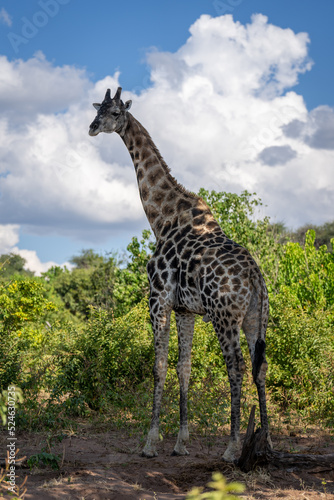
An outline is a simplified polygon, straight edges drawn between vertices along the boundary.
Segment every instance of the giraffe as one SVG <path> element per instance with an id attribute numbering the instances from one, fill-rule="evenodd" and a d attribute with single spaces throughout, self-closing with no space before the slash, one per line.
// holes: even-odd
<path id="1" fill-rule="evenodd" d="M 95 136 L 102 132 L 119 134 L 130 154 L 135 168 L 141 201 L 148 220 L 156 238 L 156 249 L 146 268 L 150 285 L 149 309 L 154 336 L 155 359 L 153 372 L 154 378 L 154 393 L 151 425 L 142 455 L 148 457 L 157 456 L 157 444 L 159 440 L 159 418 L 162 396 L 167 370 L 167 361 L 171 311 L 175 311 L 179 348 L 177 371 L 180 388 L 180 428 L 172 455 L 188 455 L 186 445 L 189 439 L 187 415 L 187 395 L 191 369 L 191 352 L 195 315 L 202 315 L 204 321 L 211 321 L 218 338 L 227 367 L 231 394 L 231 430 L 228 446 L 222 458 L 228 461 L 235 460 L 240 447 L 240 397 L 245 364 L 240 347 L 239 334 L 241 327 L 246 337 L 252 363 L 252 375 L 257 388 L 260 408 L 261 425 L 266 431 L 270 445 L 266 405 L 265 380 L 267 365 L 265 354 L 265 339 L 269 309 L 267 289 L 259 268 L 247 250 L 228 238 L 214 218 L 208 206 L 200 197 L 188 191 L 176 181 L 145 128 L 129 112 L 132 102 L 121 100 L 121 86 L 112 99 L 109 88 L 101 104 L 94 103 L 97 114 L 89 129 L 89 135 Z"/>

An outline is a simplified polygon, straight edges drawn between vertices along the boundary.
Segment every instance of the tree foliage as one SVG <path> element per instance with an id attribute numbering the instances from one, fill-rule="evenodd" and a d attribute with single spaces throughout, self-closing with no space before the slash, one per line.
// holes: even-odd
<path id="1" fill-rule="evenodd" d="M 149 287 L 146 269 L 147 263 L 155 248 L 155 244 L 151 239 L 151 231 L 143 230 L 141 240 L 134 236 L 127 247 L 126 259 L 121 258 L 114 254 L 105 257 L 95 253 L 91 250 L 83 251 L 79 256 L 75 256 L 70 260 L 76 266 L 71 270 L 58 267 L 53 267 L 43 275 L 54 291 L 61 299 L 66 309 L 70 311 L 73 315 L 82 319 L 89 319 L 91 307 L 99 307 L 103 309 L 111 309 L 116 317 L 126 314 L 129 310 L 141 301 L 143 297 L 148 295 Z"/>
<path id="2" fill-rule="evenodd" d="M 75 265 L 76 269 L 86 269 L 95 268 L 104 263 L 105 261 L 104 257 L 98 254 L 91 249 L 85 249 L 77 256 L 73 256 L 70 260 L 71 263 Z"/>
<path id="3" fill-rule="evenodd" d="M 16 384 L 20 383 L 22 374 L 24 370 L 24 363 L 23 359 L 30 346 L 30 339 L 34 337 L 43 322 L 47 321 L 48 313 L 55 310 L 56 306 L 46 298 L 46 291 L 43 284 L 32 278 L 27 278 L 18 275 L 16 279 L 11 281 L 6 284 L 0 284 L 0 391 L 5 388 L 10 384 Z"/>
<path id="4" fill-rule="evenodd" d="M 232 193 L 211 191 L 210 192 L 201 188 L 199 194 L 208 204 L 215 218 L 220 225 L 227 236 L 239 244 L 247 248 L 254 247 L 259 247 L 262 238 L 266 236 L 268 225 L 269 227 L 269 218 L 260 219 L 256 217 L 256 213 L 262 205 L 261 199 L 255 197 L 255 193 L 251 194 L 246 190 L 239 195 Z"/>
<path id="5" fill-rule="evenodd" d="M 28 276 L 33 276 L 34 273 L 30 271 L 25 269 L 26 261 L 24 258 L 17 254 L 9 253 L 11 254 L 4 254 L 0 256 L 0 261 L 1 273 L 0 277 L 2 280 L 7 279 L 14 275 L 18 274 Z"/>
<path id="6" fill-rule="evenodd" d="M 146 269 L 147 264 L 155 249 L 155 244 L 151 239 L 151 232 L 145 229 L 142 233 L 142 239 L 139 241 L 137 237 L 133 237 L 131 243 L 127 246 L 128 256 L 128 261 L 127 265 L 124 269 L 118 268 L 116 275 L 114 290 L 115 306 L 115 315 L 118 316 L 125 314 L 133 307 L 137 304 L 146 296 L 148 296 L 149 286 Z"/>
<path id="7" fill-rule="evenodd" d="M 327 251 L 327 246 L 315 247 L 316 234 L 314 230 L 309 230 L 306 235 L 304 247 L 297 243 L 288 242 L 284 247 L 283 255 L 280 261 L 275 292 L 270 294 L 270 320 L 268 334 L 268 355 L 270 359 L 268 382 L 276 398 L 284 406 L 289 405 L 296 408 L 309 418 L 321 418 L 333 424 L 334 406 L 334 269 L 334 254 Z M 334 247 L 334 238 L 330 242 Z"/>
<path id="8" fill-rule="evenodd" d="M 89 307 L 92 303 L 94 299 L 94 294 L 92 290 L 92 283 L 91 276 L 95 268 L 90 268 L 80 267 L 76 268 L 71 271 L 66 268 L 54 267 L 42 275 L 48 280 L 48 281 L 56 295 L 60 297 L 66 309 L 74 316 L 81 319 L 88 317 L 89 313 Z"/>
<path id="9" fill-rule="evenodd" d="M 296 230 L 289 233 L 289 237 L 291 241 L 300 243 L 302 246 L 305 240 L 306 234 L 309 230 L 313 230 L 316 234 L 315 243 L 316 249 L 326 244 L 328 251 L 332 251 L 331 246 L 331 241 L 334 237 L 334 219 L 333 221 L 325 223 L 321 225 L 310 224 L 306 224 Z"/>

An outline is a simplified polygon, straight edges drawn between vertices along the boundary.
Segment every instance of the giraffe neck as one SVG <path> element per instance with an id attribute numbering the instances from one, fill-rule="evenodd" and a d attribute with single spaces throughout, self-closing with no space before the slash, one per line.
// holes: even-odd
<path id="1" fill-rule="evenodd" d="M 177 224 L 181 226 L 191 223 L 193 217 L 192 213 L 192 209 L 198 206 L 199 203 L 205 204 L 199 197 L 185 190 L 172 176 L 169 169 L 145 128 L 129 113 L 127 113 L 127 123 L 124 129 L 119 132 L 131 156 L 135 168 L 140 195 L 144 210 L 157 240 L 162 238 L 167 235 L 173 224 Z"/>

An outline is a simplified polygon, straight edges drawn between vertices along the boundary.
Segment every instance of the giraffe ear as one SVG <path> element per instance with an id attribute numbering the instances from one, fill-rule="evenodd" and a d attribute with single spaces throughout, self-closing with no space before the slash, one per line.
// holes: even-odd
<path id="1" fill-rule="evenodd" d="M 129 100 L 125 102 L 124 107 L 125 111 L 127 111 L 131 108 L 132 102 L 132 100 Z"/>
<path id="2" fill-rule="evenodd" d="M 98 112 L 101 107 L 101 104 L 97 103 L 93 103 L 93 106 Z"/>

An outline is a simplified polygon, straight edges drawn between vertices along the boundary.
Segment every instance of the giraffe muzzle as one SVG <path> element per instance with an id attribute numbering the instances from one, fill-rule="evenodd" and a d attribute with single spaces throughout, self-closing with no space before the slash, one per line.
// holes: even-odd
<path id="1" fill-rule="evenodd" d="M 95 119 L 91 124 L 89 130 L 89 134 L 90 136 L 94 136 L 98 135 L 99 131 L 99 124 L 98 124 Z"/>

